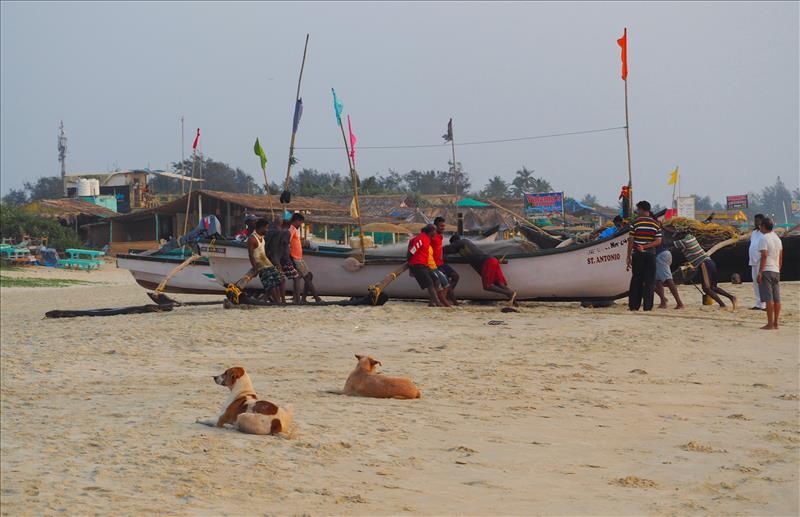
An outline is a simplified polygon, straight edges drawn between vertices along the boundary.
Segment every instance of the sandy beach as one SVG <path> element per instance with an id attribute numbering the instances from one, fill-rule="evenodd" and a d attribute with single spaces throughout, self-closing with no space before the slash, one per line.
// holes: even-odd
<path id="1" fill-rule="evenodd" d="M 680 287 L 688 309 L 631 314 L 620 301 L 613 308 L 581 309 L 578 304 L 526 303 L 518 314 L 501 313 L 497 305 L 430 310 L 421 303 L 391 302 L 380 308 L 302 307 L 224 310 L 219 306 L 178 308 L 170 313 L 54 320 L 42 319 L 47 310 L 111 307 L 150 302 L 128 273 L 110 265 L 92 273 L 35 269 L 3 274 L 80 279 L 98 283 L 58 288 L 4 288 L 0 294 L 2 335 L 2 515 L 178 514 L 183 515 L 507 515 L 686 515 L 797 515 L 800 441 L 798 367 L 800 284 L 784 284 L 783 329 L 764 333 L 765 314 L 748 310 L 752 285 L 731 286 L 744 307 L 735 313 L 700 305 L 700 296 L 692 286 Z M 252 436 L 197 424 L 216 415 L 227 393 L 210 378 L 235 364 L 246 367 L 261 398 L 295 406 L 295 424 L 289 437 Z M 411 401 L 363 399 L 336 395 L 355 363 L 355 352 L 380 358 L 385 374 L 411 377 L 422 390 L 422 400 Z"/>

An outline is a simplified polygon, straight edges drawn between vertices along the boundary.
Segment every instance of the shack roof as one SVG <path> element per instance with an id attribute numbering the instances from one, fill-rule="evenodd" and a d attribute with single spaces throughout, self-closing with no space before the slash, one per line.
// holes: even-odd
<path id="1" fill-rule="evenodd" d="M 46 199 L 34 201 L 24 206 L 23 210 L 41 215 L 47 217 L 54 217 L 66 219 L 82 216 L 105 218 L 113 217 L 119 215 L 118 213 L 102 206 L 96 205 L 92 203 L 72 198 L 65 198 L 61 199 Z"/>
<path id="2" fill-rule="evenodd" d="M 246 210 L 266 212 L 270 210 L 270 204 L 266 195 L 252 195 L 202 189 L 191 192 L 191 204 L 197 206 L 197 197 L 201 195 L 205 198 L 212 198 L 242 207 Z M 316 198 L 293 196 L 291 202 L 287 205 L 282 205 L 278 196 L 271 196 L 273 209 L 279 211 L 285 208 L 291 211 L 301 211 L 315 213 L 343 214 L 348 212 L 348 207 L 336 204 Z M 118 220 L 133 220 L 153 216 L 153 214 L 167 215 L 182 213 L 186 210 L 187 198 L 190 194 L 187 194 L 179 198 L 156 207 L 134 212 L 117 217 Z"/>

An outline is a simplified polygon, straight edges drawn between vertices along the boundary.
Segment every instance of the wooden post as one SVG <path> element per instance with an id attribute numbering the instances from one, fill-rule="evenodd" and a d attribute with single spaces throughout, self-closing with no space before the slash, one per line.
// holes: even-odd
<path id="1" fill-rule="evenodd" d="M 156 213 L 154 214 L 155 218 L 155 239 L 158 243 L 159 239 L 159 223 L 158 214 Z"/>
<path id="2" fill-rule="evenodd" d="M 225 231 L 226 235 L 230 235 L 231 233 L 232 226 L 231 222 L 230 207 L 230 202 L 226 200 L 226 216 Z"/>
<path id="3" fill-rule="evenodd" d="M 324 239 L 327 245 L 328 237 L 328 226 L 326 223 L 324 226 Z"/>

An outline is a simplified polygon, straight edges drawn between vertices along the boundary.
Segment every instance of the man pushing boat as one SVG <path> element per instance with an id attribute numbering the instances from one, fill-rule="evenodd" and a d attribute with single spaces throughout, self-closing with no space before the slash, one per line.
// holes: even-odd
<path id="1" fill-rule="evenodd" d="M 456 234 L 450 238 L 450 244 L 444 247 L 444 254 L 458 254 L 468 261 L 471 267 L 481 276 L 483 289 L 492 292 L 506 296 L 513 305 L 517 305 L 516 298 L 516 292 L 507 286 L 507 281 L 503 273 L 498 259 L 490 256 L 484 252 L 470 240 L 463 238 Z"/>

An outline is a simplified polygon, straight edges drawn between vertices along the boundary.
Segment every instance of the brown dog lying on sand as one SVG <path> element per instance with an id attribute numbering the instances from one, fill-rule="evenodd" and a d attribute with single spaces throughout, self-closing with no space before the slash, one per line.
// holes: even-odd
<path id="1" fill-rule="evenodd" d="M 281 408 L 270 402 L 258 399 L 248 375 L 242 367 L 233 367 L 226 370 L 223 374 L 213 377 L 215 383 L 230 388 L 230 393 L 222 408 L 216 423 L 216 427 L 223 427 L 228 423 L 234 424 L 237 430 L 250 434 L 274 434 L 287 431 L 292 419 L 293 410 L 290 404 L 287 408 Z"/>
<path id="2" fill-rule="evenodd" d="M 369 356 L 356 355 L 358 362 L 356 368 L 351 372 L 347 380 L 343 392 L 346 395 L 381 398 L 412 399 L 421 398 L 421 392 L 410 379 L 384 376 L 374 371 L 376 365 L 383 364 Z"/>

